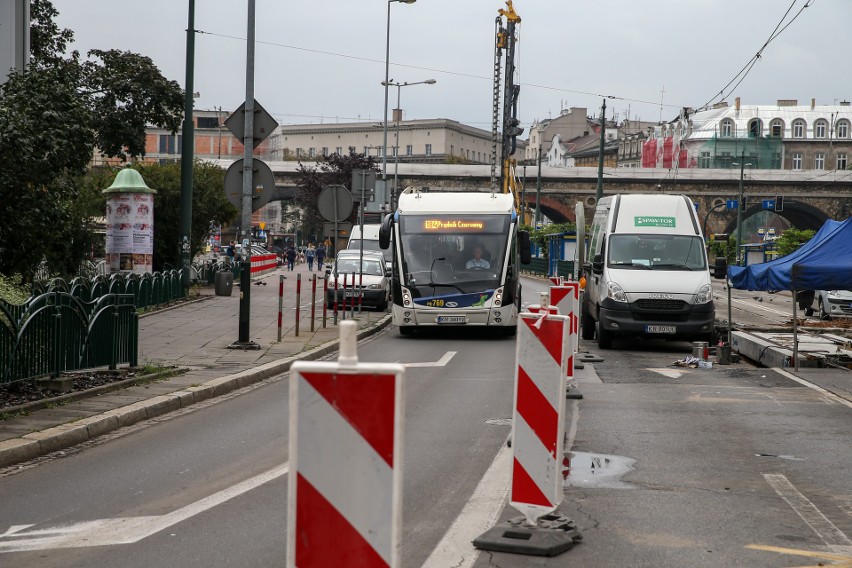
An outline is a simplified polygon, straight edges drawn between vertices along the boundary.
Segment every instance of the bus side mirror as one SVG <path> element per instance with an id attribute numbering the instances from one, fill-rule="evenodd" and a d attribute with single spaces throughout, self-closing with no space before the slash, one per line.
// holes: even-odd
<path id="1" fill-rule="evenodd" d="M 387 250 L 390 246 L 393 223 L 393 214 L 389 214 L 384 217 L 379 230 L 379 245 L 382 250 Z"/>
<path id="2" fill-rule="evenodd" d="M 593 258 L 592 269 L 594 274 L 601 274 L 603 271 L 603 266 L 602 255 L 596 254 Z"/>
<path id="3" fill-rule="evenodd" d="M 531 263 L 531 245 L 530 236 L 528 231 L 518 231 L 518 245 L 520 248 L 520 262 L 526 265 Z"/>

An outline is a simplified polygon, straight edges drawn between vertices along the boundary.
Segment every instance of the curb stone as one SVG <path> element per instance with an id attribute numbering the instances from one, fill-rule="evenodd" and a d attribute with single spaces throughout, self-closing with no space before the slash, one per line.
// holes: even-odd
<path id="1" fill-rule="evenodd" d="M 339 339 L 335 339 L 309 351 L 226 376 L 210 380 L 196 387 L 190 387 L 110 410 L 100 414 L 0 442 L 0 467 L 6 467 L 87 441 L 120 428 L 175 411 L 210 398 L 217 397 L 259 382 L 268 378 L 287 372 L 295 361 L 320 359 L 338 350 Z M 393 316 L 388 314 L 372 326 L 358 331 L 357 340 L 371 336 L 388 326 Z"/>

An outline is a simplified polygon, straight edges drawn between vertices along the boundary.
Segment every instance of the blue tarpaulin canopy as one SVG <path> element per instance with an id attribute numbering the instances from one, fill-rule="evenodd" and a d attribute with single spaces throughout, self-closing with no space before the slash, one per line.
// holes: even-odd
<path id="1" fill-rule="evenodd" d="M 729 266 L 729 278 L 733 288 L 753 290 L 811 290 L 852 289 L 852 217 L 843 222 L 828 220 L 812 239 L 791 254 L 768 262 L 745 267 Z"/>

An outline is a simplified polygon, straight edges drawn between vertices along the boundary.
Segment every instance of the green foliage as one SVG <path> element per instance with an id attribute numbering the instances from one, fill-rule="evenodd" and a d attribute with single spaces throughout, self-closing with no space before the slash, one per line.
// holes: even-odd
<path id="1" fill-rule="evenodd" d="M 31 279 L 36 266 L 45 258 L 53 272 L 72 274 L 91 244 L 91 232 L 85 222 L 86 201 L 79 204 L 80 178 L 91 160 L 96 144 L 107 156 L 144 155 L 146 123 L 174 130 L 178 127 L 182 113 L 182 92 L 177 83 L 164 78 L 149 58 L 128 52 L 93 50 L 84 61 L 76 51 L 66 55 L 67 46 L 73 39 L 73 32 L 57 27 L 54 20 L 58 13 L 49 0 L 31 0 L 31 39 L 32 63 L 26 71 L 12 74 L 0 90 L 0 162 L 7 165 L 0 177 L 0 273 L 19 273 L 25 281 Z"/>
<path id="2" fill-rule="evenodd" d="M 180 266 L 179 242 L 181 171 L 179 162 L 160 163 L 138 163 L 134 165 L 148 186 L 156 190 L 154 198 L 154 271 Z M 202 249 L 208 236 L 211 224 L 224 224 L 235 220 L 238 212 L 228 201 L 224 191 L 224 170 L 216 165 L 196 160 L 193 169 L 193 196 L 190 252 L 193 257 Z M 79 201 L 86 204 L 86 213 L 91 217 L 104 215 L 105 201 L 100 192 L 111 184 L 118 170 L 110 168 L 98 168 L 91 171 L 85 182 L 87 189 Z"/>
<path id="3" fill-rule="evenodd" d="M 19 284 L 19 279 L 12 277 L 7 277 L 0 274 L 0 299 L 12 304 L 22 304 L 31 296 L 27 288 Z"/>
<path id="4" fill-rule="evenodd" d="M 789 254 L 797 249 L 803 244 L 811 239 L 815 234 L 815 230 L 800 230 L 790 226 L 775 242 L 779 255 L 783 256 Z"/>
<path id="5" fill-rule="evenodd" d="M 535 229 L 531 226 L 521 226 L 519 229 L 529 231 L 531 242 L 542 248 L 545 257 L 548 257 L 547 236 L 550 235 L 564 233 L 572 233 L 576 232 L 576 223 L 554 223 L 545 225 L 540 229 Z"/>
<path id="6" fill-rule="evenodd" d="M 329 185 L 343 185 L 351 189 L 352 171 L 358 169 L 363 169 L 379 171 L 378 165 L 372 156 L 367 156 L 351 151 L 348 155 L 333 154 L 319 157 L 316 163 L 316 167 L 307 166 L 300 162 L 298 172 L 297 185 L 299 189 L 299 200 L 304 213 L 301 223 L 300 231 L 304 234 L 321 234 L 324 220 L 317 208 L 318 197 L 323 188 Z M 355 207 L 348 221 L 355 223 L 357 207 Z"/>
<path id="7" fill-rule="evenodd" d="M 714 263 L 716 257 L 723 256 L 727 258 L 729 265 L 734 265 L 736 258 L 736 240 L 734 236 L 729 236 L 728 241 L 710 241 L 708 245 L 709 261 L 711 265 Z"/>

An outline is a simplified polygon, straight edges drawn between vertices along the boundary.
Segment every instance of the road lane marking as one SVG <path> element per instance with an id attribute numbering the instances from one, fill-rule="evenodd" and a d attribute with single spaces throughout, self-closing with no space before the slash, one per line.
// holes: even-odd
<path id="1" fill-rule="evenodd" d="M 852 541 L 839 529 L 808 499 L 795 488 L 783 474 L 762 474 L 769 484 L 791 507 L 820 538 L 827 545 L 837 552 L 845 551 L 852 546 Z"/>
<path id="2" fill-rule="evenodd" d="M 159 516 L 126 517 L 94 520 L 30 531 L 22 530 L 11 531 L 20 526 L 14 526 L 0 536 L 0 553 L 127 544 L 134 543 L 199 514 L 241 495 L 288 473 L 290 463 L 284 463 L 258 475 L 236 484 L 169 513 Z"/>
<path id="3" fill-rule="evenodd" d="M 771 369 L 787 378 L 814 390 L 831 400 L 852 408 L 852 401 L 847 400 L 810 382 L 794 375 L 786 370 L 779 368 L 773 368 Z"/>
<path id="4" fill-rule="evenodd" d="M 432 362 L 404 363 L 403 365 L 407 368 L 439 367 L 443 367 L 447 365 L 450 361 L 457 353 L 456 351 L 449 351 L 444 354 L 438 361 Z"/>
<path id="5" fill-rule="evenodd" d="M 648 368 L 647 370 L 655 372 L 670 378 L 676 379 L 681 377 L 686 372 L 671 369 L 661 368 Z"/>
<path id="6" fill-rule="evenodd" d="M 792 314 L 790 313 L 760 305 L 752 303 L 748 301 L 734 298 L 732 301 L 744 304 L 750 307 L 761 309 L 776 314 L 786 317 L 792 318 Z"/>
<path id="7" fill-rule="evenodd" d="M 832 564 L 833 566 L 852 567 L 852 556 L 849 556 L 848 553 L 838 554 L 834 554 L 822 552 L 816 552 L 798 549 L 752 544 L 745 547 L 749 549 L 772 552 L 783 554 L 793 555 L 843 562 L 842 564 Z M 804 568 L 817 568 L 817 566 L 812 567 L 801 567 Z M 823 564 L 819 564 L 818 566 L 823 566 Z"/>
<path id="8" fill-rule="evenodd" d="M 472 541 L 495 524 L 501 513 L 509 491 L 511 468 L 512 450 L 504 443 L 463 509 L 422 566 L 424 568 L 468 568 L 473 566 L 480 552 L 471 545 Z"/>

